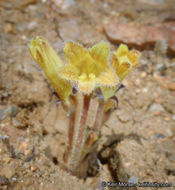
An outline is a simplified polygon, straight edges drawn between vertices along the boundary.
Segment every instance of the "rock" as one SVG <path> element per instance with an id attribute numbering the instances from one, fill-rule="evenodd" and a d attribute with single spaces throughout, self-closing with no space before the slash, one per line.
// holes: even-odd
<path id="1" fill-rule="evenodd" d="M 36 165 L 31 167 L 31 171 L 34 172 L 38 170 L 38 167 Z"/>
<path id="2" fill-rule="evenodd" d="M 14 29 L 12 24 L 7 24 L 5 27 L 5 33 L 9 33 L 13 34 L 14 33 Z"/>
<path id="3" fill-rule="evenodd" d="M 19 109 L 17 106 L 11 106 L 11 117 L 16 117 L 17 113 L 18 115 Z"/>
<path id="4" fill-rule="evenodd" d="M 30 22 L 28 25 L 28 29 L 31 30 L 35 29 L 37 27 L 37 23 L 34 21 Z"/>
<path id="5" fill-rule="evenodd" d="M 73 0 L 54 0 L 54 2 L 57 8 L 62 9 L 60 10 L 64 10 L 75 4 L 75 1 Z"/>
<path id="6" fill-rule="evenodd" d="M 4 165 L 4 166 L 0 172 L 1 175 L 3 175 L 9 179 L 11 178 L 15 175 L 16 171 L 14 167 L 9 165 Z"/>
<path id="7" fill-rule="evenodd" d="M 5 109 L 0 109 L 0 120 L 4 120 L 6 116 L 6 113 Z"/>
<path id="8" fill-rule="evenodd" d="M 163 24 L 148 26 L 141 25 L 139 26 L 134 26 L 132 23 L 124 24 L 118 21 L 112 21 L 104 25 L 104 29 L 106 34 L 110 41 L 114 42 L 115 43 L 125 43 L 129 45 L 134 45 L 141 49 L 145 49 L 148 45 L 150 47 L 155 47 L 152 45 L 155 45 L 157 41 L 162 41 L 167 42 L 167 43 L 163 43 L 166 47 L 168 43 L 168 44 L 171 51 L 175 52 L 175 39 L 171 36 L 175 36 L 175 32 L 174 28 L 175 26 L 175 22 L 161 23 Z M 161 49 L 166 49 L 167 47 L 164 48 Z"/>
<path id="9" fill-rule="evenodd" d="M 155 134 L 156 137 L 161 139 L 165 137 L 163 134 Z"/>
<path id="10" fill-rule="evenodd" d="M 149 109 L 150 112 L 159 112 L 164 111 L 164 110 L 163 106 L 159 104 L 153 103 Z"/>
<path id="11" fill-rule="evenodd" d="M 167 129 L 166 132 L 167 136 L 171 137 L 173 134 L 171 130 L 172 129 Z"/>
<path id="12" fill-rule="evenodd" d="M 141 74 L 141 78 L 146 78 L 147 74 L 147 73 L 143 71 L 144 72 L 141 72 L 140 76 Z"/>
<path id="13" fill-rule="evenodd" d="M 162 114 L 158 111 L 156 112 L 154 112 L 154 116 L 160 116 Z"/>
<path id="14" fill-rule="evenodd" d="M 159 63 L 155 65 L 155 72 L 158 72 L 156 71 L 162 72 L 166 70 L 166 66 L 162 63 Z"/>
<path id="15" fill-rule="evenodd" d="M 114 171 L 113 175 L 116 175 L 118 180 L 121 181 L 135 182 L 140 181 L 152 181 L 161 182 L 162 180 L 166 181 L 167 177 L 165 172 L 163 172 L 167 166 L 170 167 L 172 166 L 170 162 L 168 162 L 169 156 L 171 156 L 171 159 L 174 159 L 174 151 L 173 147 L 174 143 L 169 143 L 172 141 L 160 141 L 155 143 L 145 144 L 143 141 L 143 144 L 140 144 L 135 141 L 131 139 L 125 139 L 122 141 L 114 148 L 117 153 L 118 151 L 118 155 L 112 157 L 111 160 L 110 166 L 113 171 Z M 119 162 L 115 162 L 114 157 L 116 160 L 117 156 L 120 161 Z"/>
<path id="16" fill-rule="evenodd" d="M 166 121 L 170 121 L 171 120 L 170 117 L 164 117 L 163 119 Z"/>
<path id="17" fill-rule="evenodd" d="M 17 128 L 23 128 L 24 127 L 22 123 L 15 119 L 12 120 L 12 125 Z"/>
<path id="18" fill-rule="evenodd" d="M 31 183 L 31 180 L 29 179 L 24 179 L 24 185 L 25 187 L 29 187 Z"/>
<path id="19" fill-rule="evenodd" d="M 174 98 L 173 96 L 172 101 L 170 100 L 172 99 L 167 100 L 166 102 L 166 99 L 163 103 L 163 105 L 168 112 L 175 114 L 175 107 L 173 103 L 171 103 L 175 101 L 173 100 Z"/>
<path id="20" fill-rule="evenodd" d="M 138 178 L 134 176 L 131 176 L 128 181 L 128 183 L 132 183 L 136 184 L 138 182 Z"/>
<path id="21" fill-rule="evenodd" d="M 174 91 L 175 91 L 175 82 L 173 82 L 168 85 L 169 89 L 169 90 Z"/>
<path id="22" fill-rule="evenodd" d="M 27 128 L 29 124 L 28 123 L 28 116 L 24 109 L 22 110 L 18 113 L 17 117 L 13 118 L 12 121 L 13 126 L 17 128 Z"/>
<path id="23" fill-rule="evenodd" d="M 19 110 L 19 108 L 17 106 L 13 105 L 11 106 L 9 106 L 5 108 L 1 109 L 0 110 L 0 119 L 3 120 L 8 117 L 10 117 L 8 116 L 14 117 L 18 114 Z"/>

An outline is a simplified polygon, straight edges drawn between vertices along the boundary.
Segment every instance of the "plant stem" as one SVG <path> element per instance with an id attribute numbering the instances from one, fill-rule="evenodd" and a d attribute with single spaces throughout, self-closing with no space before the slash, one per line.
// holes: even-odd
<path id="1" fill-rule="evenodd" d="M 79 168 L 85 158 L 93 149 L 94 145 L 100 134 L 104 113 L 105 104 L 104 100 L 97 97 L 93 97 L 93 95 L 92 94 L 88 95 L 80 94 L 82 93 L 77 93 L 76 95 L 71 98 L 72 103 L 71 110 L 72 110 L 69 117 L 69 122 L 68 137 L 66 146 L 66 150 L 64 156 L 64 162 L 66 166 L 73 174 L 78 176 L 82 176 Z M 83 175 L 86 175 L 85 172 Z"/>

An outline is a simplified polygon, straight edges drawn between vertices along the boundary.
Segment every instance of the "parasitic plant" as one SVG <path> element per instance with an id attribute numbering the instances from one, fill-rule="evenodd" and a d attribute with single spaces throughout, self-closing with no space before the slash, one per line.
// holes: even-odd
<path id="1" fill-rule="evenodd" d="M 102 125 L 109 117 L 111 113 L 117 106 L 117 100 L 115 97 L 115 93 L 119 88 L 123 79 L 129 72 L 135 68 L 140 57 L 140 52 L 133 50 L 129 51 L 126 45 L 121 44 L 117 50 L 113 52 L 110 59 L 110 51 L 109 44 L 105 42 L 101 42 L 89 49 L 87 49 L 78 44 L 71 41 L 66 43 L 65 44 L 64 51 L 67 63 L 65 65 L 45 39 L 41 37 L 37 37 L 31 41 L 28 47 L 32 56 L 44 71 L 51 84 L 52 84 L 61 102 L 68 113 L 69 117 L 69 122 L 66 146 L 63 158 L 65 168 L 73 174 L 82 177 L 86 173 L 79 168 L 87 157 L 87 155 L 96 150 L 96 143 L 99 138 Z"/>

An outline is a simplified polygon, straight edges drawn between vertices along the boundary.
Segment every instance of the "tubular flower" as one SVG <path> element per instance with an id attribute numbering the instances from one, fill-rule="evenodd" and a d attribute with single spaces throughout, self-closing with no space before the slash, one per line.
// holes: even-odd
<path id="1" fill-rule="evenodd" d="M 116 52 L 114 52 L 112 59 L 112 66 L 115 70 L 117 75 L 118 75 L 120 82 L 121 82 L 126 75 L 137 66 L 140 56 L 140 52 L 135 50 L 133 50 L 129 51 L 127 46 L 123 44 L 121 44 Z"/>
<path id="2" fill-rule="evenodd" d="M 68 81 L 64 80 L 58 76 L 58 74 L 59 68 L 63 66 L 63 64 L 61 60 L 53 49 L 49 44 L 48 41 L 41 37 L 36 37 L 38 38 L 33 39 L 28 46 L 29 49 L 32 56 L 37 63 L 38 63 L 45 73 L 47 77 L 55 89 L 56 92 L 61 100 L 63 100 L 68 103 L 69 101 L 69 95 L 70 95 L 72 91 L 72 87 Z"/>
<path id="3" fill-rule="evenodd" d="M 65 65 L 46 40 L 41 37 L 32 40 L 28 46 L 32 56 L 40 66 L 55 89 L 57 93 L 68 113 L 69 117 L 68 137 L 66 142 L 66 146 L 63 158 L 64 163 L 62 167 L 73 174 L 79 177 L 83 177 L 86 176 L 86 166 L 91 158 L 92 155 L 90 153 L 96 150 L 98 141 L 103 124 L 107 121 L 112 112 L 118 107 L 118 99 L 114 96 L 116 91 L 120 86 L 123 79 L 138 63 L 140 55 L 139 51 L 129 51 L 127 46 L 123 44 L 119 46 L 118 50 L 113 53 L 111 61 L 109 61 L 110 57 L 110 53 L 109 44 L 104 42 L 99 43 L 88 49 L 84 48 L 80 45 L 73 42 L 72 41 L 65 43 L 64 51 L 67 63 Z"/>
<path id="4" fill-rule="evenodd" d="M 28 46 L 31 54 L 35 60 L 40 66 L 44 71 L 46 75 L 55 89 L 60 99 L 65 101 L 65 102 L 69 103 L 69 97 L 72 92 L 72 86 L 77 85 L 79 92 L 82 92 L 84 94 L 89 94 L 96 88 L 100 87 L 105 100 L 113 96 L 120 85 L 123 79 L 132 69 L 136 67 L 140 56 L 140 52 L 133 50 L 129 51 L 127 46 L 122 44 L 119 46 L 118 50 L 114 52 L 112 58 L 111 65 L 109 64 L 110 52 L 109 45 L 105 42 L 101 42 L 89 49 L 82 48 L 82 46 L 71 41 L 66 43 L 64 49 L 65 56 L 68 63 L 65 65 L 53 49 L 49 44 L 48 41 L 41 37 L 36 37 L 38 38 L 32 40 Z"/>
<path id="5" fill-rule="evenodd" d="M 140 56 L 141 55 L 139 51 L 133 50 L 129 51 L 127 45 L 121 44 L 117 50 L 113 54 L 111 64 L 115 71 L 119 79 L 119 83 L 120 85 L 125 76 L 136 67 L 138 63 Z M 111 88 L 107 87 L 101 87 L 102 92 L 105 99 L 106 100 L 115 94 L 116 90 L 118 89 L 119 85 L 117 85 Z"/>
<path id="6" fill-rule="evenodd" d="M 109 64 L 110 51 L 108 43 L 102 42 L 94 46 L 90 49 L 86 49 L 81 46 L 81 45 L 73 43 L 74 42 L 69 42 L 65 44 L 64 52 L 67 60 L 67 65 L 63 66 L 59 73 L 60 77 L 62 77 L 62 78 L 70 81 L 77 84 L 78 88 L 79 91 L 85 94 L 88 94 L 92 92 L 96 87 L 105 86 L 111 87 L 116 85 L 119 84 L 119 79 L 116 74 L 114 70 Z"/>

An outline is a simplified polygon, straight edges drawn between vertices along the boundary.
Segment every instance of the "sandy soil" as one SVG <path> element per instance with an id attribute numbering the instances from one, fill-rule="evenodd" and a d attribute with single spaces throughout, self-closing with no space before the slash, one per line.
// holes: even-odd
<path id="1" fill-rule="evenodd" d="M 89 169 L 89 175 L 94 173 L 93 177 L 88 177 L 84 180 L 75 177 L 60 169 L 59 165 L 61 161 L 64 150 L 68 119 L 61 106 L 56 107 L 56 97 L 52 94 L 53 90 L 40 69 L 30 56 L 27 45 L 32 38 L 41 35 L 48 39 L 59 54 L 63 56 L 62 48 L 66 40 L 74 40 L 88 47 L 102 40 L 109 42 L 112 50 L 116 48 L 118 43 L 111 42 L 104 31 L 104 25 L 110 21 L 119 20 L 124 23 L 131 23 L 139 25 L 153 25 L 162 22 L 162 16 L 166 18 L 163 22 L 175 22 L 175 0 L 149 1 L 141 0 L 111 0 L 107 1 L 101 0 L 73 1 L 48 1 L 44 3 L 38 0 L 0 0 L 0 7 L 0 131 L 0 189 L 30 190 L 52 190 L 73 189 L 77 190 L 90 189 L 102 189 L 101 181 L 122 182 L 148 182 L 171 183 L 173 187 L 164 187 L 160 189 L 175 190 L 175 62 L 174 53 L 168 51 L 167 44 L 163 42 L 156 42 L 154 46 L 147 48 L 142 47 L 142 56 L 139 66 L 124 81 L 125 88 L 121 89 L 117 94 L 119 101 L 119 109 L 114 112 L 109 120 L 103 127 L 102 134 L 99 144 L 97 156 L 101 163 L 100 169 L 97 168 L 97 162 L 92 163 Z M 137 186 L 128 189 L 155 189 L 150 187 L 142 188 Z M 110 189 L 127 189 L 123 187 L 114 187 Z"/>

